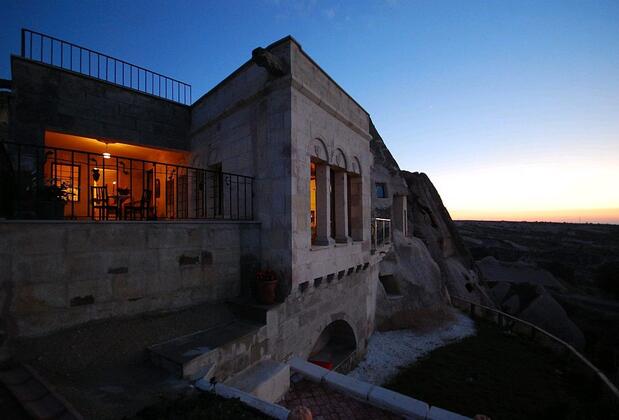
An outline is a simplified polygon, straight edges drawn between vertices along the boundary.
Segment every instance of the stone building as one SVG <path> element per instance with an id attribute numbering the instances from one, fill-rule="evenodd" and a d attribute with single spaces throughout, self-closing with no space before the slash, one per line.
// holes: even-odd
<path id="1" fill-rule="evenodd" d="M 11 57 L 12 77 L 3 96 L 4 139 L 0 152 L 0 170 L 10 181 L 1 186 L 0 257 L 2 328 L 12 337 L 40 335 L 96 320 L 226 301 L 237 317 L 258 324 L 231 337 L 201 359 L 180 362 L 162 350 L 153 358 L 162 364 L 179 363 L 185 376 L 203 374 L 206 367 L 224 378 L 266 357 L 285 361 L 296 355 L 307 359 L 321 355 L 336 365 L 350 363 L 363 354 L 374 327 L 379 264 L 389 244 L 392 231 L 407 236 L 406 186 L 386 194 L 386 173 L 374 171 L 371 144 L 374 129 L 367 112 L 324 71 L 291 36 L 253 51 L 251 59 L 194 102 L 190 85 L 128 63 L 36 32 L 22 31 L 22 55 Z M 270 305 L 255 304 L 257 270 L 273 269 L 278 278 L 277 303 Z"/>

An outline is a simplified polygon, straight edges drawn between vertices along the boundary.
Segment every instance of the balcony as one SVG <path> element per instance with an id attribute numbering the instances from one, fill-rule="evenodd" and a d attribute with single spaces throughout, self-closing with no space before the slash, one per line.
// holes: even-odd
<path id="1" fill-rule="evenodd" d="M 0 142 L 0 170 L 3 180 L 0 187 L 3 214 L 10 219 L 123 220 L 182 220 L 193 219 L 216 220 L 253 220 L 253 177 L 223 172 L 211 167 L 207 169 L 187 166 L 188 152 L 163 150 L 117 143 L 109 144 L 93 139 L 76 138 L 89 148 L 76 149 L 46 145 L 40 146 L 6 142 Z M 55 136 L 75 137 L 48 132 L 46 142 Z"/>

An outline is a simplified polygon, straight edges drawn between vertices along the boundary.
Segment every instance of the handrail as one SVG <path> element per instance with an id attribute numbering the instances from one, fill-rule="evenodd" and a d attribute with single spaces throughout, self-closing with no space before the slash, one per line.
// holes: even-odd
<path id="1" fill-rule="evenodd" d="M 538 332 L 564 347 L 568 350 L 579 360 L 593 372 L 606 386 L 608 390 L 617 400 L 619 403 L 619 389 L 609 380 L 607 376 L 594 365 L 577 350 L 573 346 L 559 338 L 536 325 L 494 308 L 480 304 L 458 296 L 451 296 L 452 301 L 457 300 L 471 306 L 470 307 L 471 314 L 475 314 L 475 307 L 478 307 L 486 311 L 492 312 L 502 317 L 510 319 L 520 324 L 525 325 L 533 331 Z"/>
<path id="2" fill-rule="evenodd" d="M 175 79 L 94 50 L 35 31 L 29 29 L 21 28 L 21 57 L 85 75 L 128 88 L 186 105 L 190 105 L 192 101 L 191 85 Z M 87 52 L 88 71 L 84 70 L 86 66 L 83 61 Z M 74 61 L 74 49 L 79 59 Z M 96 61 L 96 71 L 92 70 L 94 61 Z M 140 78 L 143 72 L 143 85 Z M 134 74 L 138 76 L 134 81 Z M 56 51 L 56 60 L 53 58 Z M 113 70 L 113 75 L 109 75 Z M 128 80 L 124 80 L 126 75 Z"/>
<path id="3" fill-rule="evenodd" d="M 391 242 L 391 219 L 381 218 L 372 218 L 371 223 L 371 245 L 373 250 L 376 250 L 380 246 L 388 244 Z"/>

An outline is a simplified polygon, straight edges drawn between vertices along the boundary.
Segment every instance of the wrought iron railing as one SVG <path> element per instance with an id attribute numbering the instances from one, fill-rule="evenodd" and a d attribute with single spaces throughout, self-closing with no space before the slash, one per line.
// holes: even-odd
<path id="1" fill-rule="evenodd" d="M 205 219 L 253 220 L 253 177 L 186 166 L 172 162 L 162 162 L 117 156 L 104 157 L 104 154 L 77 150 L 6 142 L 0 142 L 0 154 L 8 158 L 0 160 L 0 164 L 11 166 L 0 171 L 11 175 L 10 188 L 1 188 L 3 202 L 11 201 L 11 212 L 3 217 L 17 219 L 77 219 L 118 220 Z"/>
<path id="2" fill-rule="evenodd" d="M 371 224 L 371 239 L 372 249 L 376 249 L 391 242 L 391 220 L 382 218 L 373 218 Z"/>
<path id="3" fill-rule="evenodd" d="M 187 105 L 192 104 L 192 91 L 191 85 L 127 62 L 63 40 L 34 31 L 26 29 L 21 29 L 21 56 L 28 59 L 93 77 L 108 82 Z"/>

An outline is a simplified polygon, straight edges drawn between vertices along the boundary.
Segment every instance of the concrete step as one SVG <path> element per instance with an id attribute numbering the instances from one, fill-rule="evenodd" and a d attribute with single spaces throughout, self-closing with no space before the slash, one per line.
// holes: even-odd
<path id="1" fill-rule="evenodd" d="M 267 359 L 254 364 L 225 382 L 225 385 L 239 389 L 258 398 L 273 403 L 278 401 L 283 397 L 290 387 L 290 369 L 289 365 Z"/>
<path id="2" fill-rule="evenodd" d="M 157 344 L 148 348 L 151 360 L 154 364 L 170 371 L 182 378 L 193 380 L 206 377 L 210 378 L 216 371 L 218 364 L 225 362 L 235 355 L 231 350 L 237 342 L 245 341 L 258 333 L 261 326 L 254 323 L 235 320 L 214 327 Z"/>

